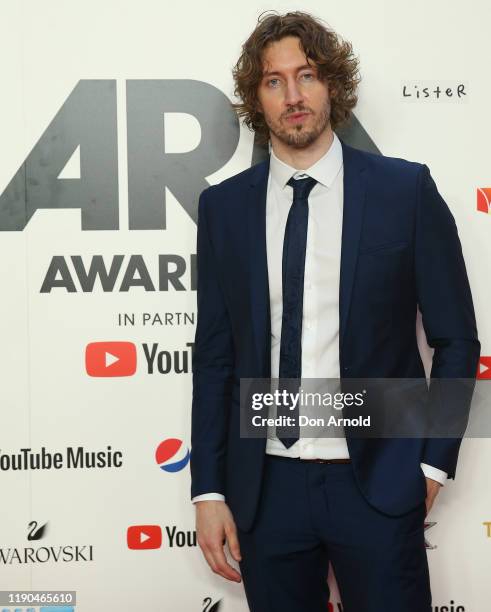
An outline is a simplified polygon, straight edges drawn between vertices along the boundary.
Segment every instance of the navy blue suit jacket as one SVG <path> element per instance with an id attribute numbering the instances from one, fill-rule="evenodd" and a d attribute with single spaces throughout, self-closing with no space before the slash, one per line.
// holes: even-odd
<path id="1" fill-rule="evenodd" d="M 480 349 L 471 294 L 454 217 L 441 197 L 426 165 L 364 152 L 342 143 L 344 167 L 344 195 L 339 304 L 339 354 L 341 377 L 425 378 L 416 338 L 416 316 L 419 303 L 428 344 L 435 349 L 431 376 L 437 378 L 475 378 Z M 260 495 L 266 439 L 240 438 L 239 397 L 240 378 L 270 378 L 270 317 L 266 241 L 266 195 L 270 158 L 202 192 L 199 202 L 197 248 L 197 291 L 198 313 L 193 362 L 191 496 L 212 492 L 224 494 L 238 527 L 244 531 L 251 529 Z M 461 439 L 363 439 L 346 437 L 357 484 L 368 502 L 385 513 L 396 515 L 416 507 L 426 496 L 426 484 L 420 461 L 441 469 L 454 478 Z"/>

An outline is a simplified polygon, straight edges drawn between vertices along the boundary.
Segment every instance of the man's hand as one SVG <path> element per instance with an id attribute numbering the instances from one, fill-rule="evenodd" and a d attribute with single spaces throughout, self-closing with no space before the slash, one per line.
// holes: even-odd
<path id="1" fill-rule="evenodd" d="M 241 558 L 236 526 L 229 508 L 224 501 L 203 500 L 195 503 L 196 509 L 196 519 L 197 541 L 212 571 L 231 581 L 241 582 L 241 575 L 227 561 L 223 547 L 226 539 L 232 557 L 238 562 Z"/>
<path id="2" fill-rule="evenodd" d="M 424 477 L 426 478 L 426 485 L 427 493 L 425 502 L 426 504 L 426 516 L 429 512 L 440 489 L 442 485 L 438 482 L 428 477 Z"/>

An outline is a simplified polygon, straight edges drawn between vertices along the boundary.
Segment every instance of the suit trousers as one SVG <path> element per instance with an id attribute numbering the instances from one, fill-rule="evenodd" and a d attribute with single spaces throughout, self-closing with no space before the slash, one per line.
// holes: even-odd
<path id="1" fill-rule="evenodd" d="M 263 486 L 256 518 L 251 531 L 245 532 L 238 530 L 242 559 L 240 567 L 250 612 L 327 612 L 330 592 L 327 584 L 328 566 L 330 561 L 339 588 L 343 612 L 379 612 L 384 609 L 393 612 L 431 612 L 431 592 L 424 534 L 426 507 L 424 502 L 403 515 L 391 516 L 381 513 L 367 502 L 357 486 L 351 464 L 322 464 L 266 454 Z M 386 487 L 397 486 L 398 482 L 387 482 Z"/>

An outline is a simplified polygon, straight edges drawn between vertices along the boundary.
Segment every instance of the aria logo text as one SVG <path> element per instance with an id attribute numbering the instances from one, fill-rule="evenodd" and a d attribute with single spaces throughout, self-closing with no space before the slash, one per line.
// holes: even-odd
<path id="1" fill-rule="evenodd" d="M 130 291 L 159 292 L 175 291 L 180 292 L 196 290 L 196 254 L 190 254 L 188 262 L 181 254 L 159 254 L 155 261 L 147 262 L 141 254 L 123 255 L 114 255 L 105 259 L 100 255 L 93 255 L 85 258 L 85 262 L 79 254 L 68 257 L 61 255 L 52 256 L 40 288 L 40 294 L 50 293 L 55 289 L 59 292 L 71 294 L 81 292 L 85 293 L 100 292 L 108 293 L 117 292 L 126 293 Z"/>
<path id="2" fill-rule="evenodd" d="M 120 161 L 127 165 L 128 226 L 130 230 L 167 230 L 168 190 L 172 194 L 193 221 L 197 221 L 198 195 L 210 185 L 206 178 L 224 167 L 236 151 L 240 137 L 239 121 L 225 94 L 211 84 L 193 79 L 139 79 L 126 81 L 125 109 L 123 100 L 117 100 L 116 81 L 111 78 L 79 81 L 10 181 L 0 196 L 0 231 L 22 231 L 39 209 L 75 209 L 80 211 L 82 230 L 119 230 L 119 165 Z M 176 153 L 165 151 L 164 119 L 168 122 L 176 112 L 192 116 L 200 125 L 200 143 L 188 152 Z M 125 161 L 119 160 L 117 115 L 126 114 L 127 136 Z M 80 158 L 78 176 L 64 178 L 64 171 L 78 150 Z M 215 130 L 215 116 L 221 117 L 222 129 Z M 251 162 L 261 152 L 255 145 Z"/>

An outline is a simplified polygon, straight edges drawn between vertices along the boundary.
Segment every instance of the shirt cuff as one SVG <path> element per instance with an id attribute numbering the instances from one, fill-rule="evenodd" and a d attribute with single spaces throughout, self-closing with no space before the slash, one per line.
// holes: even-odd
<path id="1" fill-rule="evenodd" d="M 438 482 L 443 486 L 447 479 L 448 474 L 444 471 L 424 463 L 421 463 L 421 468 L 425 476 Z"/>
<path id="2" fill-rule="evenodd" d="M 192 498 L 191 501 L 193 504 L 198 501 L 225 501 L 225 499 L 224 495 L 217 493 L 215 493 L 211 492 L 213 493 L 208 493 L 199 495 Z"/>

